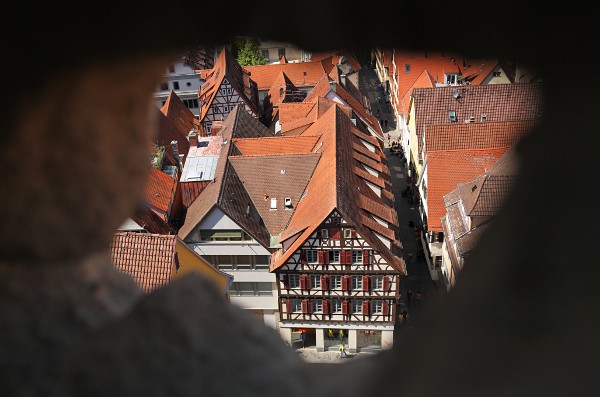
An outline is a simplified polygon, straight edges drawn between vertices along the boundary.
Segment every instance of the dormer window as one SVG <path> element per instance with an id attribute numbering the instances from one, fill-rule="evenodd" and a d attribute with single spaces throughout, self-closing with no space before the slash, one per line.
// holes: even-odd
<path id="1" fill-rule="evenodd" d="M 448 73 L 450 74 L 445 74 L 445 83 L 449 85 L 457 85 L 458 81 L 458 74 L 452 73 Z"/>
<path id="2" fill-rule="evenodd" d="M 456 110 L 450 110 L 448 111 L 449 121 L 452 122 L 457 122 Z"/>
<path id="3" fill-rule="evenodd" d="M 292 207 L 292 201 L 290 197 L 286 197 L 284 201 L 285 208 L 287 209 L 291 209 Z"/>
<path id="4" fill-rule="evenodd" d="M 271 198 L 270 205 L 270 209 L 272 210 L 276 210 L 277 208 L 277 199 L 275 198 Z"/>

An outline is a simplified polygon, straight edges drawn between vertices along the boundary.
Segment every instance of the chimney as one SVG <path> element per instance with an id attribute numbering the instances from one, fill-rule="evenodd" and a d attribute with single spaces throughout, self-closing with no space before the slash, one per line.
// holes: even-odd
<path id="1" fill-rule="evenodd" d="M 196 147 L 198 143 L 198 140 L 197 133 L 193 128 L 189 133 L 187 137 L 190 145 L 190 147 Z"/>
<path id="2" fill-rule="evenodd" d="M 177 166 L 181 168 L 179 153 L 178 154 L 177 140 L 173 140 L 170 144 L 173 152 L 175 161 Z"/>
<path id="3" fill-rule="evenodd" d="M 213 136 L 218 134 L 222 128 L 223 124 L 223 121 L 221 120 L 217 120 L 213 122 L 212 126 L 211 133 Z"/>

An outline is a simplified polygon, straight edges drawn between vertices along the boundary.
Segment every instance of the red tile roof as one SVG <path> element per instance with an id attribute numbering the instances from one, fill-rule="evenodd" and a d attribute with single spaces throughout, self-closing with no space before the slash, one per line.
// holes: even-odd
<path id="1" fill-rule="evenodd" d="M 178 264 L 178 258 L 176 248 L 176 236 L 141 233 L 128 233 L 116 233 L 111 244 L 111 255 L 114 266 L 120 271 L 132 277 L 137 284 L 146 292 L 151 292 L 167 284 L 171 281 L 173 270 Z"/>
<path id="2" fill-rule="evenodd" d="M 174 123 L 160 111 L 157 111 L 158 125 L 158 132 L 153 142 L 159 146 L 164 146 L 167 152 L 169 152 L 170 156 L 174 156 L 171 146 L 171 142 L 175 140 L 177 143 L 178 154 L 183 155 L 182 163 L 184 164 L 189 150 L 189 142 L 186 137 L 189 131 L 180 131 Z"/>
<path id="3" fill-rule="evenodd" d="M 401 245 L 397 238 L 397 219 L 391 203 L 386 199 L 378 197 L 362 178 L 372 178 L 382 185 L 383 189 L 390 190 L 389 184 L 367 172 L 355 158 L 352 148 L 362 146 L 359 136 L 370 138 L 355 128 L 348 116 L 338 104 L 332 107 L 304 132 L 302 136 L 317 136 L 321 138 L 317 146 L 317 153 L 321 153 L 321 158 L 310 180 L 303 198 L 299 203 L 287 227 L 280 235 L 279 241 L 281 242 L 299 233 L 300 235 L 285 252 L 278 251 L 272 255 L 271 271 L 279 268 L 335 209 L 339 211 L 344 219 L 348 221 L 367 242 L 384 257 L 386 261 L 400 272 L 404 272 L 404 262 L 397 256 Z M 392 250 L 387 248 L 377 236 L 377 234 L 392 240 Z M 387 228 L 373 219 L 372 215 L 391 221 Z M 379 147 L 375 146 L 377 153 L 373 153 L 371 159 L 381 159 L 385 156 Z"/>
<path id="4" fill-rule="evenodd" d="M 311 56 L 311 61 L 321 61 L 331 57 L 332 64 L 339 64 L 342 57 L 344 57 L 346 61 L 352 69 L 352 71 L 358 71 L 362 68 L 360 64 L 354 55 L 350 51 L 340 50 L 341 51 L 327 52 L 323 52 L 313 53 Z"/>
<path id="5" fill-rule="evenodd" d="M 173 91 L 171 91 L 164 105 L 162 106 L 161 111 L 175 126 L 178 132 L 185 136 L 193 129 L 197 131 L 199 128 L 199 121 L 194 115 Z"/>
<path id="6" fill-rule="evenodd" d="M 286 74 L 292 83 L 297 87 L 314 87 L 326 72 L 321 62 L 300 62 L 298 63 L 275 64 L 254 66 L 245 66 L 244 70 L 250 73 L 250 78 L 255 81 L 260 91 L 267 90 L 270 88 L 277 77 L 282 71 Z"/>
<path id="7" fill-rule="evenodd" d="M 445 207 L 443 196 L 454 190 L 458 184 L 467 182 L 477 177 L 488 170 L 490 170 L 501 156 L 507 151 L 509 147 L 502 148 L 471 150 L 436 151 L 427 153 L 427 209 L 428 231 L 442 231 L 442 227 L 440 219 L 445 215 Z"/>
<path id="8" fill-rule="evenodd" d="M 245 139 L 233 139 L 234 144 L 239 150 L 243 156 L 264 156 L 280 154 L 303 154 L 310 153 L 315 146 L 319 138 L 312 136 L 306 137 L 280 137 Z"/>
<path id="9" fill-rule="evenodd" d="M 542 108 L 542 83 L 531 83 L 527 84 L 504 84 L 453 86 L 429 88 L 418 88 L 414 90 L 413 95 L 416 134 L 418 139 L 420 157 L 422 149 L 422 136 L 425 126 L 437 124 L 452 124 L 449 118 L 449 111 L 454 110 L 459 123 L 463 123 L 471 117 L 474 117 L 475 122 L 480 122 L 482 115 L 486 115 L 486 122 L 522 121 L 527 120 L 539 121 Z M 458 98 L 454 97 L 458 94 Z"/>
<path id="10" fill-rule="evenodd" d="M 279 110 L 279 122 L 283 124 L 301 118 L 306 117 L 311 110 L 315 106 L 315 102 L 302 102 L 300 103 L 284 103 L 280 105 Z"/>
<path id="11" fill-rule="evenodd" d="M 258 106 L 254 82 L 250 79 L 237 62 L 231 55 L 229 51 L 224 47 L 218 57 L 213 67 L 206 77 L 206 82 L 201 85 L 198 96 L 201 107 L 199 121 L 203 121 L 215 98 L 219 92 L 222 82 L 226 79 L 236 92 L 245 104 L 258 115 Z"/>
<path id="12" fill-rule="evenodd" d="M 151 208 L 168 218 L 175 196 L 176 182 L 173 178 L 161 171 L 151 166 L 150 170 L 145 188 L 145 197 L 147 202 Z"/>

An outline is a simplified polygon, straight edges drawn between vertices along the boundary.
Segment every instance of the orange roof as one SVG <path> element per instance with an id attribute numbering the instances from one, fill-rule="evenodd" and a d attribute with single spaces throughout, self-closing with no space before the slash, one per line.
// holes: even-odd
<path id="1" fill-rule="evenodd" d="M 199 121 L 194 115 L 180 99 L 173 90 L 171 91 L 164 105 L 162 106 L 161 111 L 175 126 L 180 133 L 185 136 L 193 129 L 198 130 L 199 128 Z"/>
<path id="2" fill-rule="evenodd" d="M 176 249 L 176 235 L 164 235 L 129 232 L 125 233 L 115 233 L 111 246 L 111 257 L 115 268 L 131 277 L 144 291 L 148 293 L 169 283 L 171 279 L 174 268 L 179 266 L 178 257 Z"/>
<path id="3" fill-rule="evenodd" d="M 313 102 L 302 102 L 298 103 L 284 103 L 280 105 L 279 110 L 279 122 L 283 124 L 300 118 L 306 117 L 315 105 Z"/>
<path id="4" fill-rule="evenodd" d="M 442 231 L 441 219 L 446 213 L 443 196 L 456 189 L 458 184 L 469 182 L 492 168 L 496 162 L 509 148 L 508 146 L 500 148 L 475 150 L 432 151 L 427 154 L 427 208 L 428 230 L 433 231 Z"/>
<path id="5" fill-rule="evenodd" d="M 310 153 L 314 147 L 319 138 L 312 136 L 304 136 L 302 137 L 280 137 L 258 138 L 232 139 L 234 143 L 243 156 L 260 156 L 282 154 L 297 154 Z"/>
<path id="6" fill-rule="evenodd" d="M 334 64 L 339 64 L 341 57 L 344 57 L 352 69 L 353 71 L 357 71 L 361 69 L 360 63 L 359 63 L 354 55 L 350 51 L 341 50 L 341 51 L 314 53 L 311 56 L 311 61 L 321 61 L 327 58 L 332 58 L 331 61 Z"/>
<path id="7" fill-rule="evenodd" d="M 176 140 L 178 153 L 184 156 L 182 161 L 184 164 L 190 147 L 187 137 L 188 131 L 180 131 L 174 123 L 160 111 L 157 111 L 158 123 L 158 132 L 156 138 L 152 141 L 159 146 L 165 146 L 166 151 L 170 152 L 170 155 L 173 155 L 170 143 L 174 140 Z"/>
<path id="8" fill-rule="evenodd" d="M 166 218 L 169 213 L 175 196 L 176 182 L 173 178 L 161 171 L 151 166 L 150 170 L 145 188 L 145 196 L 146 200 L 152 209 L 162 212 Z"/>
<path id="9" fill-rule="evenodd" d="M 464 71 L 463 74 L 464 78 L 472 84 L 477 85 L 481 84 L 485 79 L 499 64 L 499 60 L 494 58 L 492 59 L 487 59 L 482 61 L 477 65 L 472 65 L 469 69 Z"/>
<path id="10" fill-rule="evenodd" d="M 272 64 L 268 65 L 250 66 L 245 66 L 244 70 L 250 74 L 250 78 L 256 83 L 259 91 L 267 90 L 272 86 L 274 81 L 282 70 L 287 75 L 291 82 L 297 87 L 314 87 L 317 83 L 326 72 L 321 62 L 300 62 L 298 63 Z"/>
<path id="11" fill-rule="evenodd" d="M 352 148 L 361 146 L 360 139 L 370 139 L 370 136 L 359 131 L 352 123 L 350 118 L 340 105 L 336 104 L 330 108 L 310 127 L 303 133 L 303 137 L 313 136 L 320 138 L 316 147 L 316 153 L 321 153 L 321 157 L 307 187 L 303 198 L 298 204 L 289 224 L 279 237 L 280 242 L 300 233 L 298 238 L 284 251 L 280 250 L 273 254 L 271 264 L 272 271 L 283 265 L 289 258 L 333 211 L 337 210 L 357 231 L 367 242 L 385 258 L 388 263 L 399 271 L 404 272 L 404 262 L 398 257 L 400 244 L 397 238 L 397 219 L 391 202 L 377 196 L 364 180 L 368 178 L 381 184 L 384 190 L 392 188 L 383 180 L 368 173 L 353 156 Z M 377 235 L 389 238 L 392 242 L 392 250 L 386 247 Z M 373 216 L 389 221 L 389 226 L 385 227 L 376 221 Z M 376 146 L 377 153 L 372 157 L 381 159 L 385 157 L 380 148 Z"/>
<path id="12" fill-rule="evenodd" d="M 212 105 L 214 99 L 219 92 L 222 82 L 226 78 L 242 100 L 257 114 L 257 104 L 253 101 L 252 82 L 244 72 L 241 67 L 224 46 L 213 67 L 206 77 L 206 82 L 202 84 L 199 90 L 198 98 L 201 103 L 201 110 L 199 120 L 203 121 L 208 111 Z"/>
<path id="13" fill-rule="evenodd" d="M 398 104 L 398 114 L 408 114 L 409 110 L 410 103 L 410 99 L 415 88 L 431 88 L 436 86 L 436 82 L 426 68 L 415 81 L 411 86 L 404 96 L 402 96 Z"/>

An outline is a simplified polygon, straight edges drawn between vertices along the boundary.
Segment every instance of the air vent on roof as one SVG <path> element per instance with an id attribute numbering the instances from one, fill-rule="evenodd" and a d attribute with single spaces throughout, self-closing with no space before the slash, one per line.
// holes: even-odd
<path id="1" fill-rule="evenodd" d="M 456 90 L 452 92 L 454 93 L 452 94 L 454 98 L 458 100 L 460 97 L 460 93 Z"/>
<path id="2" fill-rule="evenodd" d="M 486 114 L 482 114 L 481 117 L 481 122 L 483 122 L 487 120 L 487 118 Z"/>
<path id="3" fill-rule="evenodd" d="M 469 122 L 471 123 L 475 122 L 475 118 L 476 117 L 472 116 L 469 118 Z"/>
<path id="4" fill-rule="evenodd" d="M 281 169 L 280 172 L 281 174 L 285 174 L 286 170 L 285 169 Z"/>
<path id="5" fill-rule="evenodd" d="M 473 185 L 471 189 L 472 193 L 473 192 L 477 189 L 477 185 Z"/>

